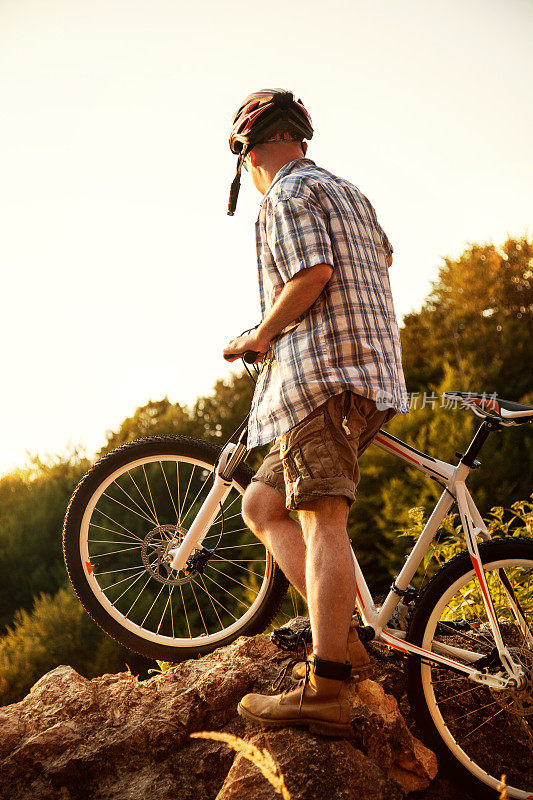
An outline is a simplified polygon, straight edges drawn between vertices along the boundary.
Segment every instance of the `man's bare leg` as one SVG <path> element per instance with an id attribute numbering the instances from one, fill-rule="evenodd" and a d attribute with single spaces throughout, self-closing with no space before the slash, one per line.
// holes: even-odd
<path id="1" fill-rule="evenodd" d="M 247 489 L 242 502 L 242 515 L 246 524 L 265 545 L 274 557 L 289 581 L 298 591 L 306 602 L 306 549 L 301 526 L 298 521 L 291 518 L 285 504 L 285 497 L 273 488 L 256 480 Z"/>
<path id="2" fill-rule="evenodd" d="M 307 599 L 313 637 L 313 651 L 319 658 L 340 662 L 345 662 L 349 627 L 355 604 L 355 576 L 352 552 L 347 534 L 346 526 L 349 509 L 345 497 L 320 497 L 299 507 L 299 515 L 307 547 L 306 572 Z"/>

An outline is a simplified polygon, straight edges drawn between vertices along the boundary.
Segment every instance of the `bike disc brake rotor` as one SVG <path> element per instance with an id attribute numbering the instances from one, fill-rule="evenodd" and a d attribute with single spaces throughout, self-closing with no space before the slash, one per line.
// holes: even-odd
<path id="1" fill-rule="evenodd" d="M 148 573 L 159 582 L 166 585 L 182 585 L 190 582 L 196 573 L 192 571 L 188 574 L 181 577 L 170 567 L 171 557 L 170 550 L 180 545 L 187 531 L 184 527 L 174 524 L 157 525 L 145 536 L 141 551 L 142 561 Z"/>
<path id="2" fill-rule="evenodd" d="M 524 647 L 510 647 L 509 652 L 514 661 L 521 663 L 527 678 L 527 680 L 524 687 L 501 691 L 491 690 L 494 700 L 503 708 L 509 712 L 521 717 L 530 717 L 529 722 L 533 723 L 533 653 Z"/>

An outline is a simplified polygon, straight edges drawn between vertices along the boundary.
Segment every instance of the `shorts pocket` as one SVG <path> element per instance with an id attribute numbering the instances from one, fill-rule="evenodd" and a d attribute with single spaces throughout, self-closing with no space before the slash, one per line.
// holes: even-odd
<path id="1" fill-rule="evenodd" d="M 332 454 L 328 434 L 325 423 L 324 411 L 317 415 L 304 421 L 281 436 L 280 443 L 280 455 L 285 469 L 290 480 L 326 478 L 336 474 L 336 468 Z"/>
<path id="2" fill-rule="evenodd" d="M 314 433 L 323 430 L 325 425 L 323 412 L 313 418 L 305 420 L 294 427 L 285 433 L 280 438 L 280 455 L 283 459 L 301 440 Z"/>

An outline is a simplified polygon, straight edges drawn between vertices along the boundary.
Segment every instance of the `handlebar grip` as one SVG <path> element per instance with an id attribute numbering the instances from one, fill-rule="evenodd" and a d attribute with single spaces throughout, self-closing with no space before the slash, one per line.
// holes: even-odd
<path id="1" fill-rule="evenodd" d="M 245 351 L 241 357 L 245 362 L 250 364 L 254 363 L 257 358 L 259 353 L 255 351 Z M 232 357 L 232 356 L 225 355 L 224 358 L 229 361 Z"/>

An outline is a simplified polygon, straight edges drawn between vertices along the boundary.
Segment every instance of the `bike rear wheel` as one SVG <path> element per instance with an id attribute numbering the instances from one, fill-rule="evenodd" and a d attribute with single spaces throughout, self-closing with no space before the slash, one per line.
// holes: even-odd
<path id="1" fill-rule="evenodd" d="M 439 759 L 475 798 L 499 798 L 502 776 L 506 775 L 507 797 L 527 799 L 533 795 L 533 541 L 525 539 L 490 540 L 480 545 L 480 554 L 503 639 L 513 658 L 521 663 L 528 677 L 524 688 L 497 691 L 441 667 L 421 663 L 420 659 L 410 656 L 407 665 L 407 681 L 410 704 L 424 739 L 435 751 Z M 503 674 L 479 585 L 469 555 L 464 553 L 451 560 L 429 583 L 416 608 L 407 636 L 409 641 L 431 651 L 448 647 L 459 648 L 485 659 L 486 671 Z M 512 609 L 502 570 L 519 601 L 523 617 L 518 619 Z M 457 651 L 448 653 L 460 662 Z M 462 663 L 471 663 L 466 656 Z"/>
<path id="2" fill-rule="evenodd" d="M 171 570 L 165 557 L 171 547 L 185 535 L 211 487 L 219 448 L 189 437 L 158 436 L 126 444 L 99 460 L 77 486 L 67 510 L 62 539 L 68 575 L 82 604 L 98 625 L 124 646 L 150 658 L 175 661 L 204 654 L 234 641 L 238 636 L 260 634 L 276 616 L 287 590 L 287 580 L 262 543 L 248 530 L 241 516 L 242 496 L 254 473 L 243 463 L 235 471 L 231 489 L 202 545 L 213 553 L 207 562 L 189 573 Z"/>

